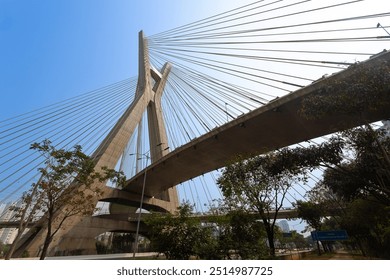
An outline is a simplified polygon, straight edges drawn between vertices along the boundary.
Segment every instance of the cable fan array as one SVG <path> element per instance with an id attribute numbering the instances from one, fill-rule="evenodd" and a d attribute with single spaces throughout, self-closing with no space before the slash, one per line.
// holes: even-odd
<path id="1" fill-rule="evenodd" d="M 177 143 L 186 142 L 262 105 L 272 100 L 301 88 L 327 75 L 345 69 L 358 62 L 366 59 L 385 48 L 390 38 L 384 31 L 388 26 L 378 29 L 378 21 L 389 20 L 390 13 L 379 9 L 368 14 L 365 10 L 360 9 L 360 5 L 368 1 L 330 1 L 319 3 L 315 1 L 257 1 L 247 5 L 148 37 L 148 42 L 151 60 L 154 65 L 161 67 L 167 60 L 174 66 L 163 97 L 164 113 L 171 142 L 170 146 L 177 147 Z M 318 180 L 315 173 L 306 185 L 296 185 L 288 196 L 287 202 L 289 206 L 298 199 L 306 199 L 305 194 Z M 198 201 L 197 196 L 186 191 L 184 197 L 190 197 L 189 201 Z M 197 203 L 201 209 L 202 203 Z"/>
<path id="2" fill-rule="evenodd" d="M 0 156 L 0 203 L 12 201 L 18 198 L 23 191 L 30 187 L 39 175 L 37 168 L 41 166 L 44 160 L 39 154 L 30 149 L 30 144 L 48 139 L 58 148 L 70 149 L 75 145 L 81 145 L 85 154 L 91 154 L 104 138 L 114 124 L 133 100 L 136 84 L 136 78 L 125 80 L 49 106 L 9 119 L 0 122 L 0 145 L 1 149 Z"/>

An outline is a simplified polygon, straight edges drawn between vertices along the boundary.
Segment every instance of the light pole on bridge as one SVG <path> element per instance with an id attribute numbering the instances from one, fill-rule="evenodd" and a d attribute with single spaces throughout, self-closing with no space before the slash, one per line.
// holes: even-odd
<path id="1" fill-rule="evenodd" d="M 145 188 L 146 184 L 147 168 L 148 162 L 150 158 L 149 151 L 145 153 L 140 155 L 141 156 L 146 157 L 146 162 L 144 176 L 141 194 L 140 207 L 139 205 L 138 214 L 137 223 L 135 240 L 135 244 L 133 252 L 133 259 L 135 259 L 135 256 L 138 251 L 138 247 L 139 243 L 138 241 L 140 224 L 142 211 L 144 196 Z M 139 156 L 139 154 L 129 154 L 131 155 L 135 155 Z M 137 159 L 137 160 L 142 159 L 142 157 L 138 158 Z"/>
<path id="2" fill-rule="evenodd" d="M 148 151 L 142 154 L 134 153 L 129 155 L 133 155 L 137 156 L 137 160 L 143 159 L 141 158 L 144 157 L 146 158 L 145 170 L 143 179 L 143 183 L 142 187 L 140 204 L 138 212 L 137 223 L 135 240 L 135 244 L 133 252 L 133 259 L 135 259 L 135 256 L 137 252 L 138 254 L 138 249 L 139 241 L 138 243 L 140 224 L 142 211 L 144 196 L 146 184 L 147 169 L 148 163 L 151 158 L 150 155 L 150 151 Z M 170 147 L 166 147 L 163 151 L 170 149 L 168 148 Z M 157 145 L 160 146 L 164 143 L 161 143 Z"/>

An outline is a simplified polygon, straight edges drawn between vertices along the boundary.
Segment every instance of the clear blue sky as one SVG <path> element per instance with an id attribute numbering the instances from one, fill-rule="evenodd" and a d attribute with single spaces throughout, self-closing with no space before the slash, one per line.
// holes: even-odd
<path id="1" fill-rule="evenodd" d="M 253 0 L 105 0 L 0 0 L 0 120 L 39 108 L 130 77 L 137 76 L 138 32 L 143 29 L 146 35 L 152 35 L 188 23 L 249 3 L 256 2 Z M 385 10 L 384 1 L 378 0 L 363 1 L 367 8 L 376 7 L 378 12 Z"/>
<path id="2" fill-rule="evenodd" d="M 137 75 L 137 63 L 138 32 L 143 29 L 146 35 L 152 35 L 217 13 L 252 1 L 166 0 L 162 1 L 152 0 L 55 0 L 0 0 L 0 120 L 1 120 L 75 96 L 94 89 Z"/>

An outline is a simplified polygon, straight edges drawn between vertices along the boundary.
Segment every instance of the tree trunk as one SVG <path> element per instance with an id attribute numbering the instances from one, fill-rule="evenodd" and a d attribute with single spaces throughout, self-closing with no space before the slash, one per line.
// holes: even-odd
<path id="1" fill-rule="evenodd" d="M 275 251 L 274 236 L 273 231 L 269 222 L 265 219 L 263 219 L 263 222 L 266 230 L 267 236 L 268 241 L 270 250 L 270 254 L 273 258 L 275 255 Z"/>
<path id="2" fill-rule="evenodd" d="M 273 233 L 270 233 L 268 237 L 268 238 L 270 245 L 270 255 L 273 257 L 275 257 L 275 250 L 274 237 Z M 267 234 L 268 236 L 268 233 Z"/>
<path id="3" fill-rule="evenodd" d="M 47 233 L 42 250 L 40 257 L 40 260 L 44 260 L 47 254 L 49 246 L 53 238 L 52 233 L 52 221 L 51 216 L 52 218 L 52 213 L 50 209 L 49 211 L 49 215 L 47 227 Z"/>
<path id="4" fill-rule="evenodd" d="M 51 240 L 52 238 L 48 236 L 45 239 L 44 245 L 42 251 L 40 258 L 40 260 L 44 260 L 47 254 L 48 249 L 51 242 Z"/>
<path id="5" fill-rule="evenodd" d="M 355 238 L 356 242 L 363 256 L 366 257 L 367 254 L 366 253 L 363 246 L 361 241 L 360 238 L 356 237 Z"/>
<path id="6" fill-rule="evenodd" d="M 318 252 L 318 255 L 321 255 L 321 250 L 319 240 L 316 240 Z"/>

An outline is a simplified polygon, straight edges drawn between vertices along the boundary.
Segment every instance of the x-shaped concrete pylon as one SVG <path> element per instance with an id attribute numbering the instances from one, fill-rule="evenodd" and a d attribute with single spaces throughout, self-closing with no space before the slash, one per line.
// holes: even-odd
<path id="1" fill-rule="evenodd" d="M 152 162 L 162 157 L 167 147 L 167 137 L 162 113 L 161 100 L 162 95 L 171 67 L 169 63 L 165 64 L 161 72 L 150 66 L 146 39 L 145 39 L 141 30 L 140 35 L 139 75 L 135 99 L 125 112 L 92 156 L 96 161 L 96 168 L 104 166 L 111 168 L 115 167 L 126 146 L 140 121 L 146 109 L 148 114 L 150 141 L 150 149 Z M 155 82 L 153 86 L 152 78 Z"/>

